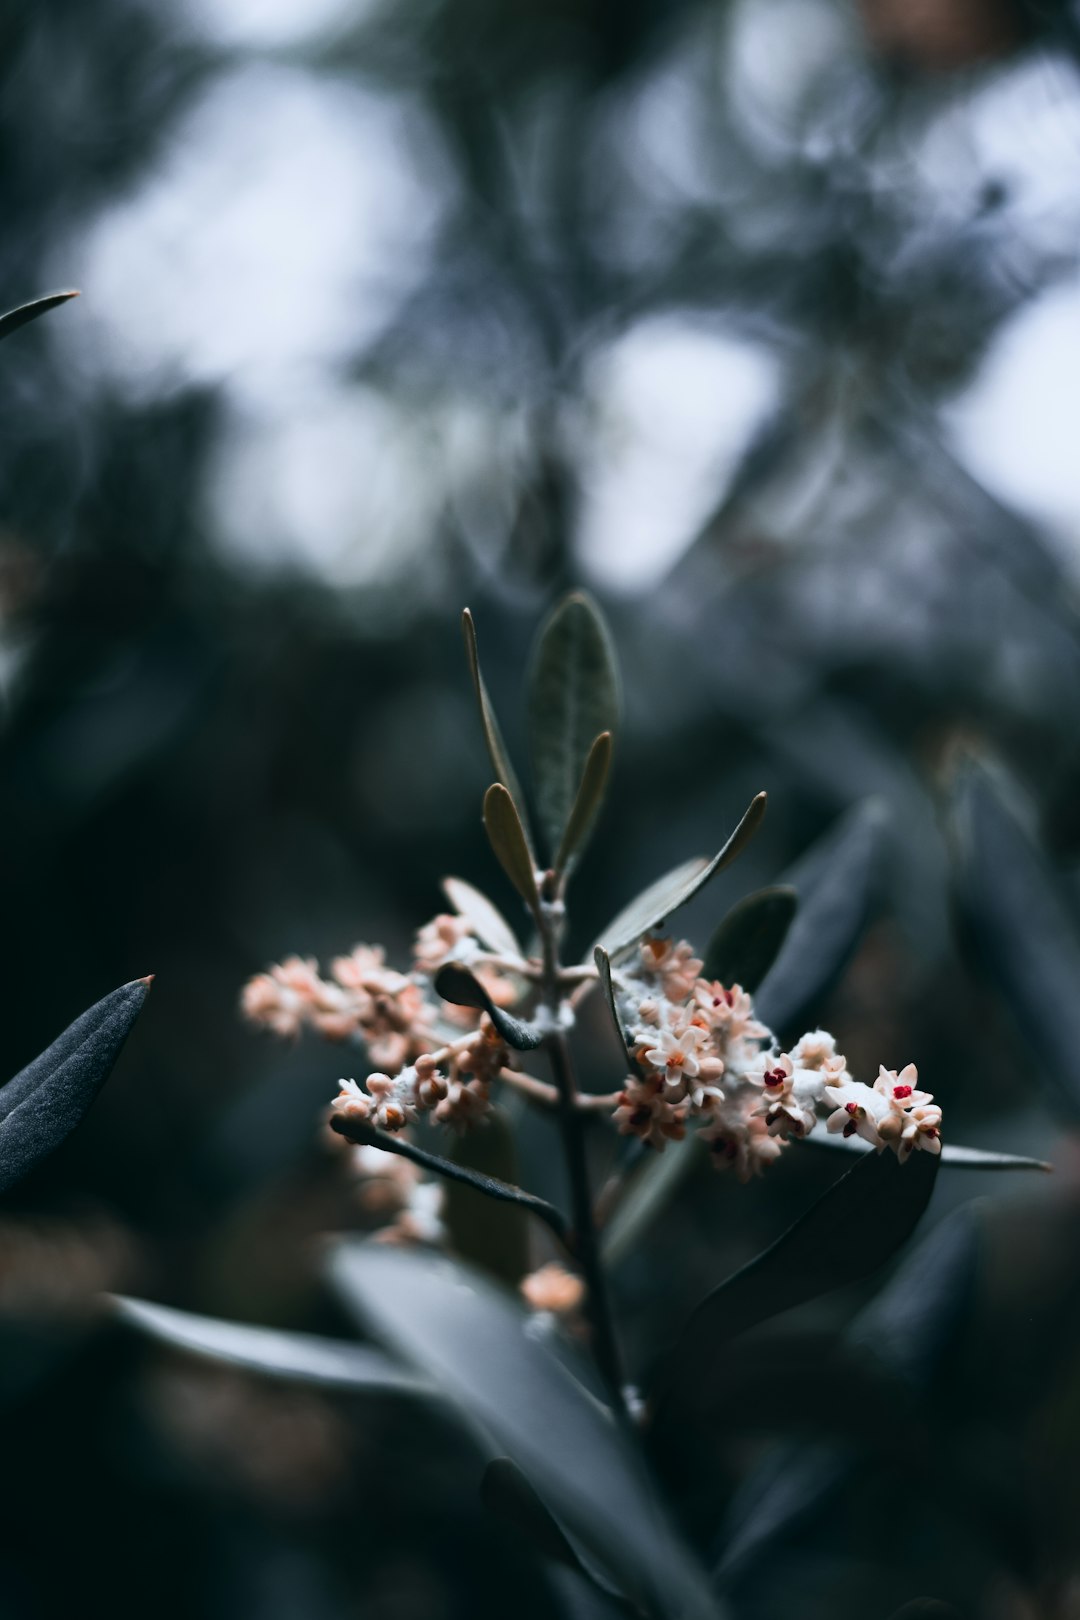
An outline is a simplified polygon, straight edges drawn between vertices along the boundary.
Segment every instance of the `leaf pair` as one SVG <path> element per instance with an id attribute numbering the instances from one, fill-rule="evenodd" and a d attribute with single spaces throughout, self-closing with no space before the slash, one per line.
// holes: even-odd
<path id="1" fill-rule="evenodd" d="M 565 874 L 585 846 L 603 800 L 612 758 L 612 735 L 618 719 L 619 683 L 611 637 L 596 606 L 584 593 L 573 593 L 558 604 L 538 634 L 529 677 L 528 720 L 540 819 L 556 873 Z M 468 609 L 463 616 L 466 649 L 488 750 L 497 780 L 485 799 L 484 819 L 491 845 L 512 883 L 533 910 L 538 904 L 535 874 L 538 864 L 524 808 L 525 799 L 508 755 L 481 672 L 474 624 Z"/>

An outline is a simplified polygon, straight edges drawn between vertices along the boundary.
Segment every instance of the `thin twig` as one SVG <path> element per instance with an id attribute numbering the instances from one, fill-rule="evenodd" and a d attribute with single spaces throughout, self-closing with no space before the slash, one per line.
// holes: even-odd
<path id="1" fill-rule="evenodd" d="M 427 1151 L 404 1139 L 370 1126 L 363 1121 L 340 1114 L 332 1114 L 330 1120 L 331 1129 L 355 1145 L 370 1146 L 400 1156 L 437 1175 L 469 1186 L 493 1199 L 517 1204 L 527 1209 L 548 1226 L 568 1252 L 575 1253 L 567 1221 L 556 1207 L 512 1184 L 467 1168 Z"/>
<path id="2" fill-rule="evenodd" d="M 508 1068 L 502 1068 L 499 1077 L 500 1081 L 542 1106 L 552 1110 L 557 1109 L 561 1103 L 558 1088 L 532 1075 Z M 619 1093 L 600 1094 L 576 1092 L 573 1105 L 580 1113 L 609 1112 L 617 1105 Z"/>

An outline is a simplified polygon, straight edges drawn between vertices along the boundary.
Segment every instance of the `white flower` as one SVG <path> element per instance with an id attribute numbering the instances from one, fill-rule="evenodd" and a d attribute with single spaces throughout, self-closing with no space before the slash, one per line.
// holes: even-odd
<path id="1" fill-rule="evenodd" d="M 889 1103 L 876 1091 L 857 1081 L 852 1081 L 847 1084 L 829 1088 L 828 1100 L 838 1105 L 825 1122 L 827 1130 L 847 1137 L 858 1135 L 880 1151 L 885 1146 L 879 1127 L 890 1111 Z"/>

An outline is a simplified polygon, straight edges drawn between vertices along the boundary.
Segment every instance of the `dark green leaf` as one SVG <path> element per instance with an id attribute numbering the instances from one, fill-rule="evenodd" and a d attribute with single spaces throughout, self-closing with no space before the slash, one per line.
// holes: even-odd
<path id="1" fill-rule="evenodd" d="M 514 1287 L 529 1270 L 529 1214 L 524 1208 L 507 1202 L 494 1217 L 490 1199 L 477 1190 L 459 1182 L 446 1181 L 443 1194 L 443 1218 L 453 1253 Z M 513 1133 L 504 1114 L 497 1108 L 482 1122 L 455 1137 L 449 1157 L 456 1164 L 515 1186 L 520 1181 Z"/>
<path id="2" fill-rule="evenodd" d="M 945 1379 L 949 1359 L 971 1311 L 979 1269 L 981 1242 L 975 1208 L 966 1205 L 937 1224 L 910 1254 L 878 1297 L 857 1317 L 844 1338 L 851 1354 L 869 1355 L 899 1383 L 891 1409 L 902 1411 L 904 1396 L 921 1408 Z M 850 1445 L 794 1443 L 759 1469 L 737 1496 L 724 1535 L 725 1551 L 716 1577 L 722 1589 L 727 1589 L 783 1551 L 788 1556 L 797 1532 L 812 1538 L 815 1529 L 836 1525 L 839 1495 L 857 1484 L 859 1451 Z"/>
<path id="3" fill-rule="evenodd" d="M 946 1143 L 942 1147 L 940 1159 L 943 1166 L 983 1170 L 1010 1170 L 1031 1169 L 1049 1172 L 1054 1168 L 1049 1162 L 1031 1157 Z M 872 1145 L 855 1136 L 847 1138 L 840 1133 L 830 1133 L 826 1131 L 814 1131 L 806 1140 L 807 1144 L 864 1156 L 874 1151 Z"/>
<path id="4" fill-rule="evenodd" d="M 616 730 L 619 707 L 619 678 L 610 634 L 595 604 L 584 593 L 573 593 L 558 603 L 537 637 L 530 676 L 528 710 L 532 756 L 540 817 L 552 851 L 562 846 L 591 748 L 599 734 Z"/>
<path id="5" fill-rule="evenodd" d="M 0 342 L 23 326 L 50 310 L 80 295 L 74 290 L 50 294 L 28 302 L 9 311 L 0 317 Z"/>
<path id="6" fill-rule="evenodd" d="M 554 863 L 555 871 L 562 872 L 567 869 L 570 863 L 584 848 L 604 799 L 613 750 L 613 740 L 610 732 L 603 732 L 596 738 L 589 752 L 578 789 Z"/>
<path id="7" fill-rule="evenodd" d="M 531 909 L 536 910 L 539 903 L 535 872 L 528 842 L 513 798 L 503 785 L 496 783 L 489 788 L 485 796 L 483 813 L 485 829 L 493 851 L 513 885 Z"/>
<path id="8" fill-rule="evenodd" d="M 764 816 L 767 796 L 763 791 L 754 798 L 731 836 L 712 860 L 698 858 L 683 864 L 648 887 L 605 928 L 593 947 L 601 946 L 612 959 L 635 945 L 645 933 L 653 931 L 673 912 L 690 901 L 713 876 L 732 862 L 749 843 Z"/>
<path id="9" fill-rule="evenodd" d="M 443 999 L 455 1005 L 470 1007 L 485 1011 L 507 1044 L 518 1050 L 533 1050 L 541 1044 L 543 1031 L 514 1017 L 496 1005 L 481 983 L 467 966 L 459 963 L 448 963 L 438 970 L 434 980 L 434 988 Z"/>
<path id="10" fill-rule="evenodd" d="M 508 1457 L 497 1457 L 490 1462 L 482 1478 L 480 1492 L 483 1505 L 495 1517 L 512 1526 L 526 1536 L 543 1555 L 575 1571 L 606 1594 L 618 1597 L 617 1593 L 583 1548 L 576 1546 L 542 1501 L 519 1468 Z"/>
<path id="11" fill-rule="evenodd" d="M 889 1150 L 861 1159 L 772 1245 L 709 1294 L 692 1313 L 676 1345 L 662 1365 L 658 1376 L 658 1399 L 665 1408 L 679 1404 L 685 1385 L 682 1368 L 709 1365 L 721 1346 L 740 1333 L 788 1309 L 867 1276 L 885 1264 L 909 1238 L 929 1202 L 938 1170 L 938 1157 L 918 1151 L 903 1166 Z M 701 1393 L 695 1388 L 692 1398 L 699 1401 Z"/>
<path id="12" fill-rule="evenodd" d="M 856 945 L 871 908 L 884 815 L 878 803 L 871 801 L 856 808 L 811 849 L 784 878 L 798 895 L 798 911 L 775 962 L 761 984 L 755 999 L 758 1015 L 778 1032 L 789 1028 L 839 978 Z"/>
<path id="13" fill-rule="evenodd" d="M 462 619 L 467 656 L 479 708 L 483 732 L 489 755 L 497 780 L 504 786 L 516 806 L 527 843 L 531 846 L 525 813 L 525 799 L 518 780 L 509 759 L 480 668 L 476 630 L 470 611 L 465 608 Z M 535 863 L 530 857 L 530 866 Z"/>
<path id="14" fill-rule="evenodd" d="M 596 946 L 594 953 L 601 988 L 616 1031 L 618 1035 L 631 1070 L 635 1068 L 635 1060 L 631 1046 L 621 1023 L 614 992 L 610 959 L 602 947 Z"/>
<path id="15" fill-rule="evenodd" d="M 398 1366 L 380 1349 L 308 1334 L 284 1331 L 203 1316 L 143 1300 L 121 1296 L 112 1301 L 122 1321 L 162 1343 L 213 1361 L 223 1362 L 265 1375 L 345 1390 L 426 1394 L 435 1392 L 410 1371 Z"/>
<path id="16" fill-rule="evenodd" d="M 109 1075 L 146 998 L 151 980 L 142 978 L 116 989 L 81 1015 L 51 1045 L 0 1089 L 0 1192 L 9 1189 L 62 1143 L 82 1120 Z"/>
<path id="17" fill-rule="evenodd" d="M 773 964 L 784 942 L 797 910 L 797 895 L 792 887 L 778 886 L 761 890 L 744 898 L 728 912 L 711 939 L 705 953 L 703 977 L 710 981 L 717 980 L 727 986 L 738 984 L 753 993 Z"/>
<path id="18" fill-rule="evenodd" d="M 438 1258 L 350 1242 L 338 1245 L 331 1258 L 331 1276 L 346 1304 L 381 1337 L 438 1382 L 439 1388 L 510 1457 L 569 1536 L 581 1544 L 620 1590 L 649 1614 L 703 1620 L 717 1612 L 702 1575 L 662 1512 L 638 1451 L 608 1413 L 545 1347 L 526 1331 L 526 1319 L 514 1301 L 475 1273 Z"/>
<path id="19" fill-rule="evenodd" d="M 955 797 L 955 881 L 957 897 L 975 950 L 992 981 L 1002 992 L 1022 1032 L 1024 1043 L 1038 1055 L 1038 1072 L 1056 1104 L 1073 1123 L 1080 1121 L 1080 937 L 1060 897 L 1060 881 L 999 797 L 984 770 L 971 765 L 958 784 Z"/>
<path id="20" fill-rule="evenodd" d="M 511 927 L 491 901 L 481 892 L 463 880 L 448 876 L 442 883 L 443 891 L 454 910 L 469 923 L 471 931 L 480 942 L 499 955 L 510 957 L 519 957 L 521 948 Z"/>

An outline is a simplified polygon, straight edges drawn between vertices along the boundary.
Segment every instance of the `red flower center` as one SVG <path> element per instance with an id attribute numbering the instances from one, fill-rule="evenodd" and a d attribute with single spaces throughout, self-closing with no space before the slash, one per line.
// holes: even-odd
<path id="1" fill-rule="evenodd" d="M 896 1099 L 903 1099 L 909 1097 L 912 1093 L 913 1088 L 909 1085 L 898 1085 L 893 1088 L 893 1094 Z"/>

